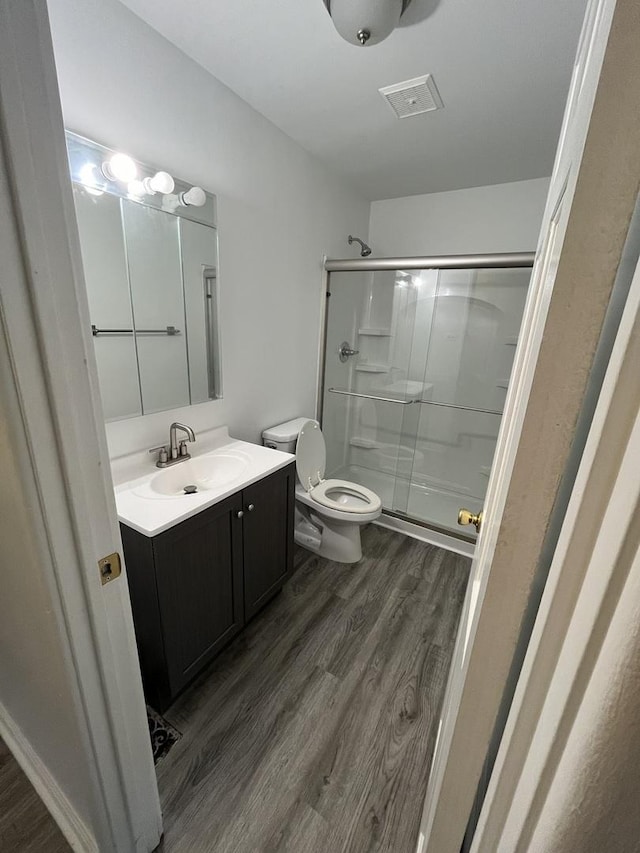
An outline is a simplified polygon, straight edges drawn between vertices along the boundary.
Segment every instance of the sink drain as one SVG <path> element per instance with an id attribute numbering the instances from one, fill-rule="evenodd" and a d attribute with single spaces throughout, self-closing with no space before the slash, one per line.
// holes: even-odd
<path id="1" fill-rule="evenodd" d="M 184 488 L 184 493 L 187 494 L 193 494 L 197 493 L 197 486 L 195 485 L 186 485 Z"/>

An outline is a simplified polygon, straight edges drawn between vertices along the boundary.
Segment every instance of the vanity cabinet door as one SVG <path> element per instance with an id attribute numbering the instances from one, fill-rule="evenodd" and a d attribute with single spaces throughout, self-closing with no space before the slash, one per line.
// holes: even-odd
<path id="1" fill-rule="evenodd" d="M 153 543 L 157 592 L 170 693 L 174 697 L 243 625 L 242 587 L 242 518 L 237 515 L 243 505 L 239 493 L 154 538 Z"/>
<path id="2" fill-rule="evenodd" d="M 243 490 L 244 600 L 244 616 L 247 621 L 280 589 L 292 570 L 293 562 L 293 538 L 295 466 L 292 464 Z"/>

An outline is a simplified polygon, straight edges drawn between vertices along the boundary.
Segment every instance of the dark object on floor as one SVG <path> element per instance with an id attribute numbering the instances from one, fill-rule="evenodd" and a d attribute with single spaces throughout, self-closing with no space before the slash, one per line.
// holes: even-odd
<path id="1" fill-rule="evenodd" d="M 174 728 L 159 714 L 151 708 L 147 706 L 147 716 L 154 760 L 154 764 L 157 764 L 169 751 L 176 742 L 183 736 Z"/>

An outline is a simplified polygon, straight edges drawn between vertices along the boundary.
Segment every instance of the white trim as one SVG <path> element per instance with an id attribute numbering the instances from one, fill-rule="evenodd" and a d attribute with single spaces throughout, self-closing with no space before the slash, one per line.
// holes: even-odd
<path id="1" fill-rule="evenodd" d="M 1 0 L 0 5 L 0 115 L 6 172 L 12 191 L 13 213 L 3 208 L 4 236 L 15 253 L 7 262 L 0 288 L 5 333 L 29 456 L 27 461 L 37 485 L 38 501 L 34 503 L 34 524 L 43 525 L 49 554 L 47 577 L 73 686 L 78 726 L 92 773 L 91 790 L 97 824 L 93 827 L 101 853 L 154 850 L 163 832 L 160 805 L 149 737 L 126 576 L 102 588 L 96 566 L 99 558 L 121 548 L 90 327 L 51 41 L 45 3 L 40 0 Z"/>
<path id="2" fill-rule="evenodd" d="M 496 851 L 505 833 L 515 840 L 529 830 L 529 823 L 538 819 L 544 798 L 538 795 L 543 778 L 550 779 L 561 758 L 569 733 L 559 736 L 559 728 L 568 707 L 577 707 L 586 690 L 585 678 L 576 677 L 588 654 L 593 661 L 604 638 L 592 632 L 607 603 L 607 591 L 615 574 L 633 567 L 618 562 L 622 544 L 636 523 L 640 487 L 636 464 L 640 454 L 640 391 L 637 380 L 637 368 L 640 346 L 640 267 L 638 263 L 573 490 L 504 733 L 472 848 L 475 853 Z"/>
<path id="3" fill-rule="evenodd" d="M 400 532 L 410 537 L 464 556 L 472 558 L 475 547 L 473 543 L 463 541 L 453 536 L 448 535 L 394 516 L 386 515 L 384 513 L 377 519 L 373 523 L 384 528 Z"/>
<path id="4" fill-rule="evenodd" d="M 96 841 L 66 795 L 21 731 L 4 706 L 0 702 L 0 737 L 7 746 L 59 827 L 75 853 L 100 853 Z"/>

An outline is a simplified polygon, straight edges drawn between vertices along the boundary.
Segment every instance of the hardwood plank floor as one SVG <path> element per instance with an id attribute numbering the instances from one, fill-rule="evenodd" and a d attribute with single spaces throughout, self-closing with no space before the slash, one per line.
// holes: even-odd
<path id="1" fill-rule="evenodd" d="M 164 853 L 241 853 L 294 851 L 298 853 L 414 853 L 437 725 L 471 561 L 372 525 L 363 531 L 364 560 L 352 567 L 327 561 L 300 549 L 296 555 L 297 572 L 279 596 L 266 607 L 165 716 L 184 736 L 157 768 L 165 822 Z"/>
<path id="2" fill-rule="evenodd" d="M 4 743 L 0 738 L 0 852 L 5 853 L 71 853 L 71 849 L 64 837 L 27 778 Z"/>
<path id="3" fill-rule="evenodd" d="M 299 549 L 296 554 L 297 571 L 281 595 L 268 605 L 165 716 L 184 736 L 157 768 L 165 821 L 164 853 L 285 853 L 414 852 L 439 713 L 471 561 L 371 525 L 363 532 L 364 559 L 354 567 L 336 564 Z M 0 850 L 7 853 L 69 853 L 70 847 L 4 743 L 0 739 Z"/>

